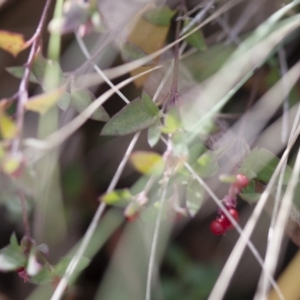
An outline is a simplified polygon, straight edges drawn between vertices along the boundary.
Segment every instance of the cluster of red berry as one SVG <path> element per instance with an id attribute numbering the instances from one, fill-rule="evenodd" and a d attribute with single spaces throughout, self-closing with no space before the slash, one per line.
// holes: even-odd
<path id="1" fill-rule="evenodd" d="M 222 201 L 228 212 L 237 223 L 239 219 L 239 215 L 237 210 L 236 209 L 236 204 L 237 206 L 236 200 L 237 196 L 241 191 L 244 188 L 249 185 L 249 180 L 246 176 L 242 174 L 238 174 L 237 176 L 236 174 L 236 180 L 231 186 L 228 193 L 222 200 Z M 223 211 L 219 211 L 219 214 L 216 220 L 212 221 L 210 227 L 212 232 L 216 235 L 221 235 L 225 234 L 227 230 L 232 229 L 233 227 L 230 220 L 228 218 Z"/>

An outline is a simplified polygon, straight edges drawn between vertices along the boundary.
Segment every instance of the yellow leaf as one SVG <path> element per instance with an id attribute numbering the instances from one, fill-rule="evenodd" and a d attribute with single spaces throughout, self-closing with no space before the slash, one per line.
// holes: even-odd
<path id="1" fill-rule="evenodd" d="M 146 12 L 142 11 L 139 16 L 138 20 L 135 20 L 131 30 L 131 32 L 128 38 L 128 41 L 142 50 L 147 54 L 151 54 L 161 49 L 164 45 L 166 40 L 170 25 L 162 27 L 162 26 L 155 25 L 149 22 L 141 16 Z M 131 75 L 134 76 L 147 70 L 151 68 L 151 66 L 143 66 L 131 71 Z M 145 75 L 137 79 L 134 81 L 137 87 L 142 86 L 148 77 L 148 75 Z M 158 62 L 159 56 L 153 61 Z"/>
<path id="2" fill-rule="evenodd" d="M 2 162 L 2 166 L 1 167 L 3 172 L 9 175 L 11 175 L 15 173 L 20 169 L 22 164 L 22 160 L 21 157 L 16 157 L 8 156 L 10 157 L 6 157 L 6 159 Z"/>
<path id="3" fill-rule="evenodd" d="M 15 137 L 18 131 L 17 128 L 16 124 L 14 123 L 8 115 L 3 112 L 1 112 L 0 115 L 0 130 L 1 134 L 4 139 L 11 139 Z"/>
<path id="4" fill-rule="evenodd" d="M 65 91 L 61 88 L 49 92 L 31 98 L 26 102 L 25 107 L 28 110 L 34 111 L 38 113 L 43 114 L 45 113 L 57 103 L 60 99 L 64 92 Z"/>
<path id="5" fill-rule="evenodd" d="M 29 46 L 24 39 L 23 35 L 21 34 L 3 30 L 0 30 L 0 48 L 10 53 L 14 56 L 17 56 L 18 54 Z"/>
<path id="6" fill-rule="evenodd" d="M 162 156 L 158 154 L 153 152 L 141 151 L 137 151 L 131 154 L 130 160 L 136 170 L 144 174 L 157 174 L 162 172 L 164 168 L 164 162 Z"/>

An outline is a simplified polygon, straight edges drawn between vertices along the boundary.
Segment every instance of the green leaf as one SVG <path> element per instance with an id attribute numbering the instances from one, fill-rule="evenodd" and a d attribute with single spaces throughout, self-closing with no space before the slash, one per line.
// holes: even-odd
<path id="1" fill-rule="evenodd" d="M 245 187 L 239 195 L 239 197 L 240 197 L 244 200 L 250 204 L 252 204 L 256 203 L 259 199 L 261 195 L 262 194 L 256 193 L 255 188 L 255 181 L 253 180 L 251 180 L 248 185 L 249 186 Z"/>
<path id="2" fill-rule="evenodd" d="M 180 119 L 178 111 L 173 109 L 169 111 L 164 120 L 164 127 L 162 127 L 161 131 L 164 133 L 174 133 L 181 128 L 182 125 Z"/>
<path id="3" fill-rule="evenodd" d="M 190 147 L 189 152 L 189 156 L 188 163 L 193 165 L 197 160 L 200 156 L 202 154 L 207 151 L 209 151 L 204 146 L 202 143 L 198 143 Z"/>
<path id="4" fill-rule="evenodd" d="M 58 76 L 57 81 L 60 85 L 62 85 L 64 80 L 64 76 L 60 66 L 58 62 L 57 61 L 53 61 L 44 57 L 43 56 L 41 52 L 38 52 L 35 56 L 33 61 L 32 70 L 32 74 L 37 80 L 39 84 L 44 85 L 44 77 L 45 79 L 46 70 L 51 68 L 57 71 L 56 76 Z"/>
<path id="5" fill-rule="evenodd" d="M 219 167 L 217 162 L 217 158 L 215 154 L 211 151 L 208 151 L 201 155 L 197 161 L 197 165 L 195 165 L 195 170 L 204 180 L 204 178 L 208 178 L 214 175 L 218 172 Z"/>
<path id="6" fill-rule="evenodd" d="M 17 270 L 19 268 L 24 266 L 26 262 L 26 259 L 23 253 L 22 249 L 19 244 L 14 233 L 13 233 L 10 239 L 10 244 L 4 248 L 0 250 L 0 271 L 4 271 L 4 272 Z"/>
<path id="7" fill-rule="evenodd" d="M 122 59 L 126 62 L 130 62 L 148 56 L 148 54 L 140 48 L 132 43 L 128 42 L 126 42 L 121 48 L 121 53 Z M 150 61 L 144 64 L 144 66 L 149 66 L 154 64 L 153 60 Z"/>
<path id="8" fill-rule="evenodd" d="M 187 145 L 186 138 L 186 134 L 182 132 L 176 132 L 172 134 L 172 142 L 173 152 L 174 156 L 183 157 L 188 157 L 189 151 Z"/>
<path id="9" fill-rule="evenodd" d="M 186 205 L 189 212 L 192 217 L 196 216 L 195 215 L 199 210 L 203 202 L 204 191 L 202 186 L 195 180 L 192 181 L 187 184 L 186 199 Z"/>
<path id="10" fill-rule="evenodd" d="M 151 98 L 147 93 L 143 92 L 142 96 L 141 98 L 143 103 L 145 107 L 148 111 L 148 113 L 152 114 L 153 115 L 157 115 L 159 113 L 159 109 L 158 108 L 154 103 Z"/>
<path id="11" fill-rule="evenodd" d="M 121 190 L 115 190 L 111 192 L 105 194 L 100 197 L 100 201 L 104 202 L 109 205 L 118 205 L 122 206 L 126 204 L 132 200 L 133 198 L 133 197 L 128 189 L 123 189 Z"/>
<path id="12" fill-rule="evenodd" d="M 71 97 L 70 93 L 67 92 L 63 94 L 59 99 L 57 103 L 58 106 L 61 110 L 66 111 L 68 108 L 71 102 Z"/>
<path id="13" fill-rule="evenodd" d="M 19 247 L 19 245 L 16 234 L 14 233 L 13 233 L 10 238 L 10 245 L 13 247 Z"/>
<path id="14" fill-rule="evenodd" d="M 156 113 L 149 108 L 149 102 L 145 97 L 142 101 L 139 97 L 126 106 L 120 111 L 115 115 L 107 122 L 102 130 L 101 135 L 120 136 L 130 134 L 147 128 L 155 123 L 158 119 L 158 108 L 155 109 Z"/>
<path id="15" fill-rule="evenodd" d="M 170 9 L 170 8 L 166 6 L 161 6 L 163 7 L 158 7 L 148 11 L 145 14 L 144 12 L 143 18 L 147 20 L 149 22 L 155 25 L 160 26 L 168 26 L 176 13 L 177 12 Z"/>
<path id="16" fill-rule="evenodd" d="M 15 77 L 19 79 L 22 79 L 24 75 L 25 69 L 25 67 L 21 66 L 15 66 L 13 67 L 9 67 L 5 68 L 8 73 Z M 35 76 L 32 72 L 30 74 L 29 81 L 33 83 L 39 83 L 38 79 Z"/>
<path id="17" fill-rule="evenodd" d="M 217 72 L 224 64 L 228 59 L 235 49 L 234 47 L 230 46 L 226 46 L 223 44 L 217 44 L 209 47 L 209 51 L 202 52 L 198 52 L 194 53 L 183 59 L 183 62 L 188 69 L 191 73 L 194 79 L 201 82 L 208 78 Z"/>
<path id="18" fill-rule="evenodd" d="M 161 128 L 160 130 L 161 124 L 159 121 L 155 123 L 155 124 L 148 128 L 148 133 L 147 137 L 148 145 L 149 143 L 150 147 L 154 147 L 158 142 L 160 138 L 161 134 Z"/>
<path id="19" fill-rule="evenodd" d="M 137 171 L 141 172 L 143 174 L 157 174 L 162 172 L 164 168 L 164 162 L 162 156 L 158 154 L 153 152 L 143 151 L 136 151 L 135 153 L 134 151 L 130 157 L 130 161 L 133 165 Z"/>
<path id="20" fill-rule="evenodd" d="M 191 34 L 185 39 L 188 44 L 192 46 L 201 51 L 203 51 L 207 50 L 207 48 L 203 34 L 201 30 L 200 29 Z M 186 28 L 190 22 L 189 18 L 184 21 L 184 25 Z M 186 32 L 188 33 L 196 27 L 197 26 L 193 26 Z"/>
<path id="21" fill-rule="evenodd" d="M 61 87 L 50 92 L 44 93 L 31 98 L 25 103 L 25 108 L 28 110 L 36 112 L 42 114 L 44 114 L 57 103 L 62 96 L 65 92 Z"/>
<path id="22" fill-rule="evenodd" d="M 277 166 L 279 162 L 279 158 L 278 158 L 271 152 L 266 149 L 260 148 L 262 149 L 255 148 L 250 152 L 244 160 L 240 169 L 239 172 L 243 173 L 248 177 L 247 173 L 251 172 L 256 174 L 255 178 L 265 183 L 268 183 Z M 292 169 L 287 165 L 285 172 L 283 180 L 283 184 L 287 185 L 292 173 Z M 254 177 L 249 177 L 252 178 Z"/>
<path id="23" fill-rule="evenodd" d="M 52 275 L 50 271 L 47 267 L 43 267 L 36 275 L 30 278 L 31 283 L 40 284 L 48 283 L 52 281 Z"/>
<path id="24" fill-rule="evenodd" d="M 92 103 L 95 98 L 93 94 L 91 94 L 88 90 L 80 89 L 76 90 L 71 93 L 71 102 L 78 112 L 79 114 L 83 111 Z M 108 114 L 102 106 L 100 106 L 93 114 L 91 117 L 92 120 L 106 122 L 110 119 Z"/>

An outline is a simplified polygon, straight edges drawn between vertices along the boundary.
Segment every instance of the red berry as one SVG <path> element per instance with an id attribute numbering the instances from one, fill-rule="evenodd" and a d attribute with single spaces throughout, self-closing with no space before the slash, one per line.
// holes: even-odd
<path id="1" fill-rule="evenodd" d="M 228 210 L 229 213 L 233 218 L 237 223 L 239 220 L 239 214 L 237 210 L 233 208 L 232 208 Z M 229 224 L 228 229 L 232 229 L 233 227 L 229 219 L 227 218 L 226 218 L 229 222 Z"/>
<path id="2" fill-rule="evenodd" d="M 249 183 L 249 179 L 244 175 L 242 174 L 237 174 L 236 177 L 236 183 L 235 181 L 234 185 L 241 189 L 247 187 Z"/>
<path id="3" fill-rule="evenodd" d="M 223 235 L 226 231 L 226 226 L 224 226 L 224 224 L 219 220 L 221 219 L 217 219 L 217 220 L 211 222 L 210 227 L 211 230 L 213 234 L 218 235 Z"/>

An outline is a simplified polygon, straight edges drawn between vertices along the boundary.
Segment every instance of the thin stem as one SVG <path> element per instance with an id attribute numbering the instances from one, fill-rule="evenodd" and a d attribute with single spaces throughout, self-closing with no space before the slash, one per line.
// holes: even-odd
<path id="1" fill-rule="evenodd" d="M 149 262 L 148 267 L 147 278 L 146 287 L 146 291 L 145 300 L 150 300 L 151 298 L 151 288 L 152 282 L 153 272 L 155 265 L 155 260 L 156 252 L 158 241 L 159 234 L 161 221 L 162 219 L 162 214 L 165 201 L 167 192 L 167 186 L 165 186 L 162 192 L 162 195 L 160 201 L 160 209 L 159 209 L 155 223 L 154 233 L 153 234 L 153 238 L 151 246 Z"/>
<path id="2" fill-rule="evenodd" d="M 174 47 L 174 59 L 173 74 L 172 85 L 171 87 L 169 101 L 170 105 L 174 106 L 177 102 L 178 98 L 178 80 L 179 60 L 179 43 L 176 43 Z M 176 25 L 175 40 L 176 42 L 179 38 L 180 24 L 182 22 L 178 21 L 177 21 Z M 180 7 L 180 11 L 182 11 L 182 4 Z"/>
<path id="3" fill-rule="evenodd" d="M 263 267 L 263 260 L 255 247 L 248 236 L 247 237 L 243 230 L 236 221 L 228 212 L 228 211 L 221 201 L 214 193 L 209 187 L 199 176 L 195 171 L 190 164 L 186 163 L 184 165 L 185 167 L 196 180 L 207 192 L 215 202 L 230 221 L 239 233 L 242 239 L 248 247 L 255 257 L 260 265 Z M 278 294 L 281 300 L 283 300 L 282 296 L 281 298 L 281 293 L 275 281 L 271 276 L 272 275 L 268 274 L 267 275 L 270 280 L 272 285 Z M 164 143 L 167 144 L 167 141 L 163 138 L 161 138 Z M 210 298 L 213 299 L 215 298 Z"/>
<path id="4" fill-rule="evenodd" d="M 114 91 L 126 104 L 129 104 L 130 102 L 120 90 L 114 85 L 100 68 L 91 60 L 91 62 L 90 62 L 94 69 L 102 78 Z M 87 59 L 90 60 L 91 58 L 91 56 L 81 37 L 76 33 L 76 38 L 80 48 Z"/>
<path id="5" fill-rule="evenodd" d="M 26 200 L 22 192 L 20 191 L 18 192 L 21 206 L 22 210 L 23 224 L 25 235 L 29 240 L 32 240 L 32 237 L 29 222 L 28 213 L 26 204 Z"/>
<path id="6" fill-rule="evenodd" d="M 18 94 L 19 92 L 18 101 L 16 115 L 16 119 L 18 131 L 18 136 L 14 140 L 12 144 L 12 148 L 11 150 L 12 154 L 16 154 L 19 150 L 20 144 L 20 138 L 24 122 L 25 105 L 28 99 L 28 87 L 29 79 L 34 59 L 35 56 L 39 48 L 41 37 L 42 32 L 46 21 L 46 17 L 50 7 L 51 0 L 47 0 L 41 17 L 36 31 L 33 36 L 29 41 L 32 45 L 27 62 L 26 61 L 24 75 L 22 79 L 20 84 Z"/>
<path id="7" fill-rule="evenodd" d="M 80 246 L 66 270 L 64 275 L 60 281 L 54 293 L 51 298 L 51 300 L 59 300 L 61 297 L 69 281 L 72 274 L 76 268 L 80 260 L 83 256 L 94 235 L 98 224 L 104 212 L 106 207 L 106 203 L 102 202 L 99 206 L 92 220 Z M 118 181 L 123 171 L 131 153 L 139 137 L 140 133 L 136 133 L 134 137 L 130 143 L 126 152 L 106 192 L 111 192 L 115 188 Z"/>

